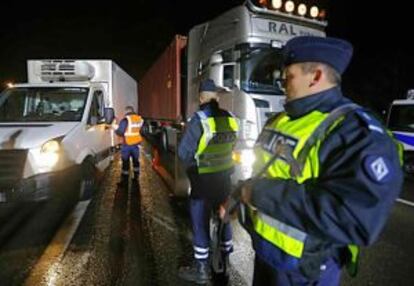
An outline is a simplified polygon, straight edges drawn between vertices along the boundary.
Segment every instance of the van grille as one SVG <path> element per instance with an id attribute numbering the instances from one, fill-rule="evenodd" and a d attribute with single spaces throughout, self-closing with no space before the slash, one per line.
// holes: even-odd
<path id="1" fill-rule="evenodd" d="M 22 178 L 25 164 L 27 155 L 27 150 L 0 150 L 0 188 L 12 188 L 16 186 Z"/>

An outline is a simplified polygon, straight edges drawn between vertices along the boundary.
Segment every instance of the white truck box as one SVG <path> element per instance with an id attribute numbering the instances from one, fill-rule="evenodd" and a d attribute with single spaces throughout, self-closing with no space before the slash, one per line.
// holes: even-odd
<path id="1" fill-rule="evenodd" d="M 137 82 L 111 60 L 29 60 L 27 64 L 28 72 L 28 83 L 15 85 L 0 94 L 0 173 L 0 202 L 20 200 L 41 200 L 57 193 L 70 182 L 77 183 L 80 197 L 89 197 L 94 187 L 96 170 L 103 170 L 108 167 L 112 159 L 113 148 L 117 141 L 110 125 L 111 118 L 114 112 L 119 117 L 123 117 L 125 106 L 130 105 L 137 109 Z"/>

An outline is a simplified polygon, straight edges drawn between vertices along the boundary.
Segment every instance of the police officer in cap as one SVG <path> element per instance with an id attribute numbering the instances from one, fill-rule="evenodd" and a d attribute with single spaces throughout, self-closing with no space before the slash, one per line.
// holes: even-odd
<path id="1" fill-rule="evenodd" d="M 287 101 L 285 111 L 269 121 L 262 131 L 255 146 L 256 160 L 254 170 L 263 170 L 259 179 L 247 184 L 242 191 L 242 222 L 251 235 L 256 254 L 253 285 L 339 285 L 341 269 L 345 265 L 351 275 L 355 275 L 360 247 L 370 245 L 376 241 L 384 226 L 394 203 L 400 192 L 403 180 L 401 168 L 401 148 L 386 129 L 364 108 L 355 104 L 343 95 L 340 86 L 342 74 L 350 61 L 353 49 L 349 42 L 335 38 L 302 36 L 291 39 L 284 48 L 284 76 Z"/>
<path id="2" fill-rule="evenodd" d="M 219 98 L 217 93 L 218 89 L 213 80 L 209 79 L 200 82 L 199 94 L 200 110 L 192 116 L 187 126 L 182 139 L 179 145 L 178 154 L 187 170 L 187 174 L 191 184 L 190 209 L 193 232 L 193 240 L 194 262 L 191 266 L 181 267 L 178 274 L 182 279 L 200 284 L 207 283 L 210 277 L 209 254 L 210 249 L 209 224 L 211 213 L 227 200 L 231 187 L 231 175 L 234 169 L 232 157 L 232 151 L 237 138 L 238 124 L 236 118 L 226 110 L 220 108 L 218 102 Z M 221 241 L 221 247 L 223 259 L 228 261 L 228 256 L 232 250 L 232 238 L 231 227 L 229 223 L 224 225 Z"/>

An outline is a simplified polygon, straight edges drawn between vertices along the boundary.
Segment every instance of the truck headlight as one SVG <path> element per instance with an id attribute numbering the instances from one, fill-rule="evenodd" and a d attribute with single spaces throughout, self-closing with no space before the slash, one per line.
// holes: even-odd
<path id="1" fill-rule="evenodd" d="M 241 150 L 237 150 L 233 152 L 233 160 L 238 164 L 249 167 L 252 166 L 255 160 L 255 155 L 253 149 L 245 149 Z"/>
<path id="2" fill-rule="evenodd" d="M 240 123 L 240 134 L 241 140 L 249 141 L 253 141 L 253 144 L 257 137 L 258 137 L 257 126 L 254 122 L 247 120 L 241 120 Z"/>
<path id="3" fill-rule="evenodd" d="M 59 157 L 60 145 L 58 141 L 54 140 L 50 140 L 42 145 L 40 152 L 39 163 L 42 165 L 49 166 L 47 167 L 52 167 L 56 165 L 59 159 Z"/>

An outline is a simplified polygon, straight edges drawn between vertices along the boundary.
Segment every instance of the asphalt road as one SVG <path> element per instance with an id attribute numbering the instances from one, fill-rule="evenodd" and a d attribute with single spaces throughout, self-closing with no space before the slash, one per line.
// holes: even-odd
<path id="1" fill-rule="evenodd" d="M 53 202 L 15 207 L 0 206 L 0 285 L 191 285 L 180 280 L 177 275 L 178 266 L 189 263 L 192 256 L 191 235 L 186 201 L 172 198 L 164 183 L 151 167 L 149 158 L 144 154 L 141 158 L 141 174 L 138 182 L 130 181 L 127 186 L 117 185 L 120 175 L 120 163 L 118 158 L 107 171 L 96 194 L 90 202 L 76 232 L 62 255 L 47 260 L 47 249 L 57 248 L 61 242 L 53 238 L 59 230 L 67 228 L 71 221 L 67 219 L 74 205 Z M 363 250 L 360 270 L 357 278 L 351 279 L 344 273 L 342 285 L 411 285 L 414 280 L 414 208 L 397 202 L 387 226 L 380 239 L 373 247 Z M 231 255 L 231 285 L 250 285 L 253 263 L 253 254 L 248 236 L 234 221 L 235 252 Z M 414 183 L 407 182 L 404 193 L 408 199 L 414 189 Z M 43 261 L 42 267 L 38 267 L 39 261 Z"/>

